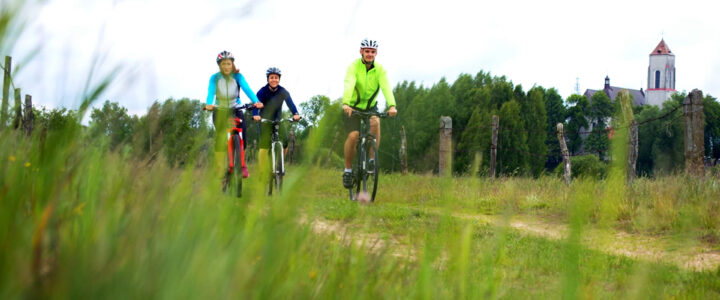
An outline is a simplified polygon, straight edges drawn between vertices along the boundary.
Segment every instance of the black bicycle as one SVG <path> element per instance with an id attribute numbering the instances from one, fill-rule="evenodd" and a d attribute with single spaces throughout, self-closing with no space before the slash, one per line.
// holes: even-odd
<path id="1" fill-rule="evenodd" d="M 387 113 L 371 112 L 364 112 L 353 110 L 352 114 L 357 115 L 361 117 L 360 127 L 358 140 L 356 148 L 356 160 L 353 164 L 352 171 L 353 181 L 353 185 L 349 190 L 350 200 L 356 201 L 361 192 L 366 193 L 370 196 L 370 201 L 374 203 L 377 188 L 379 174 L 378 151 L 376 138 L 370 130 L 370 118 L 374 116 L 381 118 L 385 118 L 389 115 Z"/>
<path id="2" fill-rule="evenodd" d="M 261 119 L 261 123 L 269 123 L 271 126 L 271 166 L 271 175 L 269 186 L 269 194 L 271 196 L 274 188 L 279 193 L 282 186 L 282 181 L 285 174 L 284 157 L 284 148 L 279 136 L 279 130 L 281 122 L 296 122 L 292 117 L 290 118 L 277 120 Z"/>
<path id="3" fill-rule="evenodd" d="M 242 193 L 242 180 L 243 178 L 242 169 L 245 165 L 244 156 L 244 142 L 242 136 L 242 115 L 244 110 L 252 109 L 254 105 L 253 103 L 236 106 L 230 109 L 217 107 L 214 107 L 215 113 L 220 113 L 220 115 L 227 115 L 228 119 L 231 120 L 233 125 L 227 130 L 228 137 L 227 144 L 228 153 L 227 160 L 228 169 L 224 178 L 222 188 L 224 193 L 229 185 L 233 191 L 234 190 L 237 197 L 241 197 Z M 203 106 L 203 110 L 210 111 L 214 109 L 207 109 Z M 217 131 L 216 134 L 222 134 Z M 229 113 L 231 110 L 232 114 Z"/>

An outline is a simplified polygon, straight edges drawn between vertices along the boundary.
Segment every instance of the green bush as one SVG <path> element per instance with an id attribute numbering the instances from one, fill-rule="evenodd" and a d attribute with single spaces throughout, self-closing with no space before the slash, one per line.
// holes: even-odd
<path id="1" fill-rule="evenodd" d="M 580 156 L 571 157 L 571 170 L 572 178 L 591 178 L 602 179 L 606 177 L 608 171 L 609 165 L 599 160 L 599 158 L 595 155 L 584 155 Z M 554 172 L 559 176 L 563 176 L 563 164 L 561 163 L 556 168 Z"/>

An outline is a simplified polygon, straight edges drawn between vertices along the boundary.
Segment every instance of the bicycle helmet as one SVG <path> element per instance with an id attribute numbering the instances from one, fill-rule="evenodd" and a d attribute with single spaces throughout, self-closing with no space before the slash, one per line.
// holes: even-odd
<path id="1" fill-rule="evenodd" d="M 378 47 L 377 41 L 373 40 L 370 40 L 366 38 L 367 39 L 365 39 L 361 41 L 361 48 L 368 48 L 377 49 Z"/>
<path id="2" fill-rule="evenodd" d="M 280 76 L 281 78 L 281 70 L 279 68 L 275 67 L 271 67 L 267 69 L 266 74 L 266 78 L 267 78 L 272 74 L 277 74 L 279 78 Z"/>
<path id="3" fill-rule="evenodd" d="M 221 51 L 217 56 L 216 60 L 217 64 L 220 64 L 221 61 L 225 59 L 230 59 L 233 63 L 234 61 L 234 57 L 232 53 L 228 51 Z"/>

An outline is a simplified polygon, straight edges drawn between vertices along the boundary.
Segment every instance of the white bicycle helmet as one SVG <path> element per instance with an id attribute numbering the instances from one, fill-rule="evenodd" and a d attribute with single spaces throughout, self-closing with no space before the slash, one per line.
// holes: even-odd
<path id="1" fill-rule="evenodd" d="M 377 49 L 378 47 L 377 41 L 373 40 L 370 40 L 366 38 L 367 39 L 365 39 L 361 41 L 361 48 L 368 48 Z"/>
<path id="2" fill-rule="evenodd" d="M 232 53 L 228 51 L 221 51 L 217 56 L 216 60 L 217 64 L 220 64 L 221 61 L 225 59 L 230 59 L 233 63 L 234 61 L 234 57 Z"/>

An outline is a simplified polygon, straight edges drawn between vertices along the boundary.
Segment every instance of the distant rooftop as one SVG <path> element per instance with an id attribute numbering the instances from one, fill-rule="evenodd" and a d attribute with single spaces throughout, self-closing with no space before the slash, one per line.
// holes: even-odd
<path id="1" fill-rule="evenodd" d="M 650 55 L 674 55 L 664 41 L 664 39 L 663 38 Z"/>

